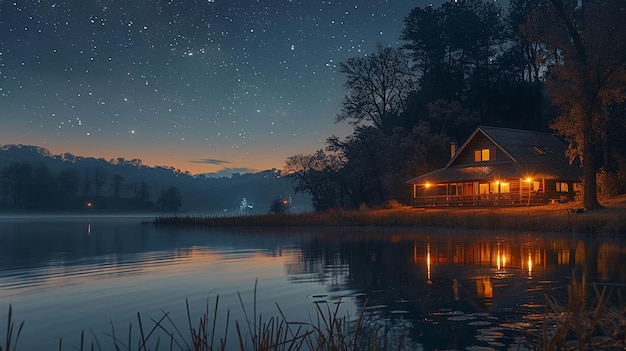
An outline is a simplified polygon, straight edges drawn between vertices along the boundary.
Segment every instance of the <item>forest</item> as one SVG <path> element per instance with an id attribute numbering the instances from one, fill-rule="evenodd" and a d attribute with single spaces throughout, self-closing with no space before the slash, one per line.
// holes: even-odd
<path id="1" fill-rule="evenodd" d="M 492 0 L 454 0 L 441 5 L 414 8 L 405 18 L 400 48 L 379 43 L 375 51 L 364 56 L 350 58 L 340 65 L 345 78 L 345 93 L 336 122 L 353 125 L 353 133 L 345 138 L 329 137 L 325 147 L 310 154 L 296 154 L 287 159 L 284 173 L 294 181 L 296 190 L 310 195 L 315 209 L 321 211 L 333 208 L 376 208 L 409 203 L 411 193 L 405 182 L 409 179 L 442 167 L 449 161 L 451 142 L 462 143 L 477 126 L 482 125 L 549 132 L 561 136 L 569 146 L 566 158 L 581 160 L 584 176 L 583 206 L 587 209 L 599 208 L 598 196 L 612 196 L 626 191 L 626 129 L 624 105 L 626 77 L 626 8 L 622 0 L 511 0 L 505 9 Z"/>
<path id="2" fill-rule="evenodd" d="M 278 199 L 289 200 L 288 210 L 301 212 L 310 210 L 310 202 L 306 194 L 295 194 L 290 181 L 277 170 L 269 170 L 255 173 L 235 174 L 229 177 L 219 177 L 195 176 L 171 167 L 149 167 L 138 159 L 127 160 L 122 158 L 107 160 L 100 158 L 84 157 L 71 154 L 53 155 L 45 148 L 23 145 L 0 145 L 0 212 L 46 212 L 96 213 L 181 212 L 223 215 L 264 214 L 270 212 Z"/>

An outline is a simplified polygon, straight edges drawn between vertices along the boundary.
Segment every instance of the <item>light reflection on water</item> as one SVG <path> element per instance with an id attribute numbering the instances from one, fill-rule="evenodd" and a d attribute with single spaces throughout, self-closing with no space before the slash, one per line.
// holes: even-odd
<path id="1" fill-rule="evenodd" d="M 266 316 L 277 315 L 278 305 L 289 321 L 308 322 L 315 313 L 315 302 L 333 311 L 340 301 L 340 315 L 355 321 L 367 298 L 364 331 L 374 333 L 384 332 L 378 343 L 395 344 L 401 339 L 407 349 L 502 347 L 516 343 L 524 331 L 510 329 L 531 327 L 533 317 L 542 314 L 545 293 L 563 297 L 573 270 L 585 273 L 589 281 L 621 285 L 626 284 L 626 268 L 622 266 L 626 253 L 623 241 L 608 237 L 589 238 L 568 235 L 517 233 L 483 233 L 474 231 L 349 229 L 314 229 L 310 230 L 258 229 L 208 231 L 161 228 L 140 224 L 140 218 L 45 217 L 0 219 L 0 330 L 4 330 L 8 305 L 13 305 L 15 319 L 27 321 L 19 345 L 25 349 L 51 349 L 61 337 L 65 349 L 78 345 L 81 330 L 103 343 L 110 339 L 111 323 L 124 335 L 131 323 L 137 328 L 137 314 L 157 319 L 167 312 L 180 329 L 188 330 L 185 302 L 188 298 L 194 320 L 199 319 L 208 302 L 211 308 L 219 294 L 220 320 L 224 321 L 226 309 L 231 311 L 231 321 L 245 321 L 238 292 L 250 314 L 253 305 L 255 279 L 259 282 L 256 298 L 258 311 Z"/>

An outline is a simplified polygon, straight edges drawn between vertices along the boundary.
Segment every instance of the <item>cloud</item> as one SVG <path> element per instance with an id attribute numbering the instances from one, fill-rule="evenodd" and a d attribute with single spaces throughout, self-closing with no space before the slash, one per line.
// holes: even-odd
<path id="1" fill-rule="evenodd" d="M 210 159 L 206 158 L 208 159 L 192 160 L 189 162 L 196 163 L 211 164 L 216 165 L 220 165 L 229 164 L 232 162 L 225 160 L 214 159 Z"/>

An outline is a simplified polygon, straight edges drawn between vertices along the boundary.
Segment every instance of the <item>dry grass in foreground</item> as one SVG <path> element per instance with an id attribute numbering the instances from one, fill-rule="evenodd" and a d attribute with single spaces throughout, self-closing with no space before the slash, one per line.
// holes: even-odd
<path id="1" fill-rule="evenodd" d="M 152 223 L 159 225 L 210 227 L 257 226 L 273 227 L 284 226 L 309 226 L 313 227 L 326 226 L 342 227 L 357 226 L 424 227 L 500 230 L 527 230 L 531 231 L 618 234 L 626 233 L 626 196 L 621 196 L 603 203 L 604 209 L 589 211 L 581 211 L 579 204 L 573 203 L 526 207 L 486 208 L 425 208 L 420 209 L 404 207 L 380 210 L 354 211 L 334 210 L 320 213 L 249 215 L 232 217 L 218 216 L 179 216 L 157 217 Z"/>

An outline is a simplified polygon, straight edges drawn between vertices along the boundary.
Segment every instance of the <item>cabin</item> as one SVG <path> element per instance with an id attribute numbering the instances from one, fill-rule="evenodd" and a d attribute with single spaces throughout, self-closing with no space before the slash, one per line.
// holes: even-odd
<path id="1" fill-rule="evenodd" d="M 567 146 L 561 139 L 548 133 L 483 126 L 479 126 L 458 150 L 456 144 L 451 144 L 451 159 L 444 168 L 422 175 L 407 181 L 413 188 L 412 205 L 416 207 L 441 206 L 525 206 L 572 201 L 581 191 L 582 170 L 579 166 L 571 164 L 565 154 Z"/>

